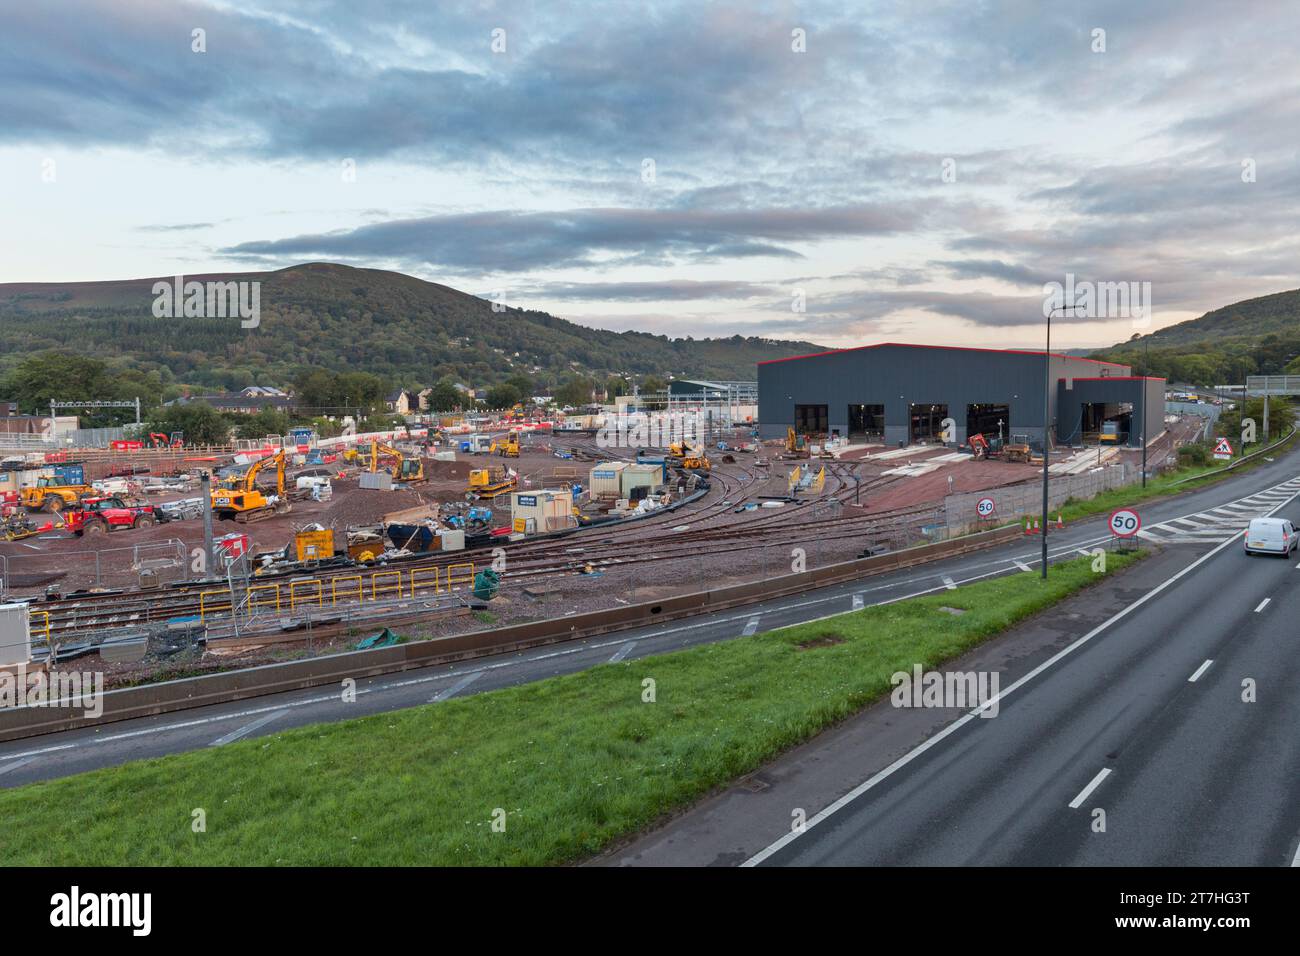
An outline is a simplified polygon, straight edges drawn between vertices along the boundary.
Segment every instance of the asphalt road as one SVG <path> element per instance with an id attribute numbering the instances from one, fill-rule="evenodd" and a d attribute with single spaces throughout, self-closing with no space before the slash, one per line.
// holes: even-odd
<path id="1" fill-rule="evenodd" d="M 1003 674 L 997 716 L 983 719 L 969 711 L 899 710 L 886 701 L 600 862 L 618 865 L 708 864 L 878 866 L 903 865 L 1300 865 L 1300 558 L 1246 557 L 1239 536 L 1225 530 L 1220 543 L 1192 537 L 1116 580 L 1108 594 L 1079 596 L 949 666 L 949 670 L 996 669 Z M 1300 501 L 1290 489 L 1267 496 L 1280 515 L 1300 522 Z M 1294 456 L 1257 476 L 1276 482 L 1293 469 Z M 1252 481 L 1233 484 L 1231 498 L 1257 492 Z M 1198 509 L 1227 491 L 1193 499 Z M 1147 509 L 1156 520 L 1167 520 L 1163 507 Z M 792 820 L 797 813 L 809 822 L 798 832 Z"/>
<path id="2" fill-rule="evenodd" d="M 311 723 L 348 719 L 529 682 L 614 661 L 629 661 L 703 643 L 734 638 L 882 602 L 897 600 L 1000 574 L 1017 573 L 1038 561 L 1039 539 L 1029 538 L 1001 547 L 916 568 L 739 609 L 516 654 L 360 681 L 355 702 L 345 702 L 338 688 L 317 688 L 0 744 L 0 786 L 11 787 L 138 759 L 221 745 Z M 1300 456 L 1294 455 L 1217 486 L 1142 509 L 1145 525 L 1201 511 L 1268 489 L 1300 475 Z M 1078 550 L 1110 541 L 1102 519 L 1094 519 L 1048 536 L 1052 558 L 1073 556 Z M 1189 561 L 1201 544 L 1168 550 L 1186 553 Z M 1200 686 L 1219 678 L 1207 672 Z M 1222 580 L 1212 590 L 1223 590 Z"/>

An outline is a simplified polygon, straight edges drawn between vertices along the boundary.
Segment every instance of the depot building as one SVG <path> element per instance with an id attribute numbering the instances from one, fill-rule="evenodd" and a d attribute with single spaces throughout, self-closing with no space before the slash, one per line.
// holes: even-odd
<path id="1" fill-rule="evenodd" d="M 1047 420 L 1054 445 L 1095 444 L 1104 431 L 1118 437 L 1117 443 L 1138 447 L 1142 441 L 1144 408 L 1152 424 L 1148 442 L 1164 430 L 1164 379 L 1133 376 L 1131 366 L 1045 352 L 887 343 L 766 361 L 758 364 L 760 438 L 784 438 L 788 428 L 822 439 L 840 437 L 855 443 L 882 443 L 893 446 L 940 442 L 945 419 L 952 418 L 957 445 L 979 432 L 989 438 L 1023 436 L 1040 448 L 1044 437 L 1044 379 L 1049 379 Z"/>

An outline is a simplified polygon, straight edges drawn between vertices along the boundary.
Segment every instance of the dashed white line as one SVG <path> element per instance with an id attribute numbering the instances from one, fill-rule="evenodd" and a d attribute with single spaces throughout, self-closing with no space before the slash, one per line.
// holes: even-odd
<path id="1" fill-rule="evenodd" d="M 609 663 L 615 663 L 624 659 L 633 649 L 637 643 L 636 639 L 627 642 L 620 647 L 618 651 L 609 658 Z"/>
<path id="2" fill-rule="evenodd" d="M 454 684 L 435 695 L 429 702 L 438 702 L 446 700 L 454 696 L 462 690 L 478 679 L 483 675 L 484 671 L 477 671 L 466 675 Z"/>
<path id="3" fill-rule="evenodd" d="M 1089 796 L 1096 788 L 1112 771 L 1108 768 L 1103 768 L 1079 794 L 1069 803 L 1069 808 L 1074 809 L 1078 808 Z"/>
<path id="4" fill-rule="evenodd" d="M 1266 598 L 1254 609 L 1254 613 L 1258 613 L 1262 612 L 1265 607 L 1271 602 L 1271 598 Z"/>
<path id="5" fill-rule="evenodd" d="M 742 632 L 742 636 L 752 636 L 757 630 L 760 620 L 759 616 L 754 616 L 748 620 Z"/>
<path id="6" fill-rule="evenodd" d="M 288 713 L 288 709 L 281 709 L 264 716 L 212 742 L 209 746 L 215 747 L 225 745 L 235 741 Z"/>
<path id="7" fill-rule="evenodd" d="M 35 756 L 31 756 L 11 762 L 0 767 L 0 775 L 8 773 L 32 762 L 37 758 Z"/>
<path id="8" fill-rule="evenodd" d="M 1210 659 L 1208 659 L 1188 678 L 1188 682 L 1196 682 L 1214 662 Z"/>

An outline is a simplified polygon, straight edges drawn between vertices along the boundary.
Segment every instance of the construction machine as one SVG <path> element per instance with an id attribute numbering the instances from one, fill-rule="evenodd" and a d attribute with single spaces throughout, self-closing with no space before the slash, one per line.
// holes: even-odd
<path id="1" fill-rule="evenodd" d="M 274 455 L 263 458 L 251 465 L 241 477 L 235 479 L 225 486 L 213 490 L 211 500 L 212 509 L 219 519 L 248 523 L 288 512 L 292 506 L 286 495 L 285 468 L 285 453 L 283 449 Z M 274 495 L 268 495 L 256 485 L 257 475 L 269 464 L 275 465 L 276 473 L 276 490 Z"/>
<path id="2" fill-rule="evenodd" d="M 1002 448 L 1002 456 L 1004 460 L 1011 462 L 1020 462 L 1029 463 L 1033 457 L 1028 435 L 1012 435 L 1010 441 Z"/>
<path id="3" fill-rule="evenodd" d="M 513 471 L 500 466 L 493 466 L 488 468 L 471 470 L 466 491 L 466 499 L 492 499 L 502 494 L 506 494 L 516 489 L 518 484 L 518 477 Z"/>
<path id="4" fill-rule="evenodd" d="M 37 479 L 37 485 L 21 489 L 20 502 L 28 510 L 59 511 L 68 506 L 76 504 L 83 496 L 95 494 L 94 486 L 82 483 L 65 483 L 63 478 L 42 476 Z"/>
<path id="5" fill-rule="evenodd" d="M 797 433 L 793 427 L 788 427 L 787 431 L 785 451 L 787 456 L 798 458 L 806 458 L 810 457 L 810 453 L 806 437 Z"/>
<path id="6" fill-rule="evenodd" d="M 520 454 L 520 436 L 518 431 L 510 431 L 507 436 L 499 441 L 494 441 L 490 447 L 491 453 L 510 458 L 518 458 Z"/>
<path id="7" fill-rule="evenodd" d="M 395 448 L 372 439 L 370 457 L 369 470 L 372 474 L 378 471 L 379 458 L 381 454 L 391 457 L 393 462 L 389 472 L 394 481 L 401 481 L 412 482 L 424 480 L 423 465 L 422 458 L 408 459 L 400 451 Z"/>

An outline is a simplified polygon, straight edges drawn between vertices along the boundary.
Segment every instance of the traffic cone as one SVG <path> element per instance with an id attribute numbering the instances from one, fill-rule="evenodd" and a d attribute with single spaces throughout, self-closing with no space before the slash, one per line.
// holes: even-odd
<path id="1" fill-rule="evenodd" d="M 1056 527 L 1059 529 L 1064 529 L 1064 525 L 1061 513 L 1058 512 L 1058 515 Z"/>

